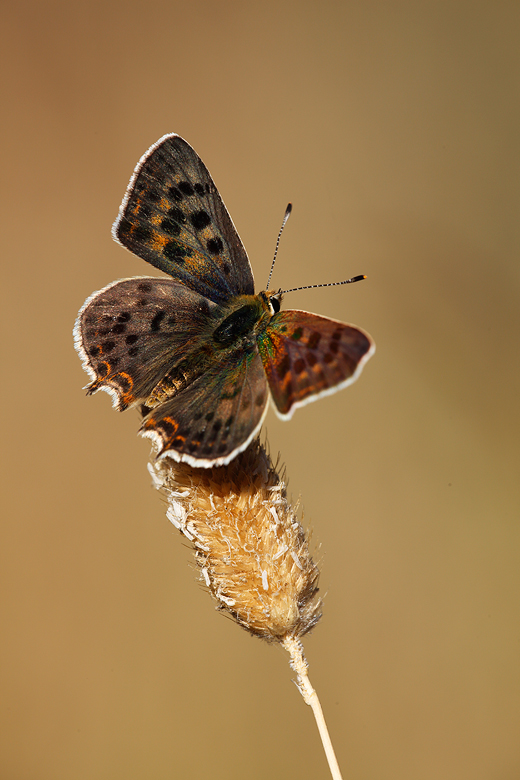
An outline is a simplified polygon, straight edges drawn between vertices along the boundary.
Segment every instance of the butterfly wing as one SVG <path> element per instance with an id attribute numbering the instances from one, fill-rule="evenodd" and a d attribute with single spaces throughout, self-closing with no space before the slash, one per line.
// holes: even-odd
<path id="1" fill-rule="evenodd" d="M 369 335 L 358 328 L 339 321 L 298 310 L 287 310 L 275 314 L 258 340 L 259 350 L 277 412 L 282 418 L 289 419 L 296 408 L 347 386 L 356 380 L 366 362 L 374 352 L 375 346 Z"/>
<path id="2" fill-rule="evenodd" d="M 113 236 L 121 244 L 146 261 L 214 302 L 224 303 L 236 294 L 254 294 L 253 275 L 245 249 L 205 165 L 189 144 L 176 134 L 163 137 L 144 154 L 135 169 L 113 228 Z"/>
<path id="3" fill-rule="evenodd" d="M 207 371 L 170 399 L 154 408 L 144 420 L 140 433 L 153 439 L 159 448 L 159 456 L 167 455 L 196 467 L 210 467 L 228 464 L 239 452 L 244 450 L 260 430 L 266 411 L 269 396 L 266 379 L 259 354 L 255 345 L 248 353 L 241 347 L 234 349 L 210 366 Z"/>
<path id="4" fill-rule="evenodd" d="M 111 284 L 88 298 L 78 315 L 74 330 L 75 345 L 83 362 L 83 366 L 93 380 L 87 390 L 92 393 L 100 389 L 109 392 L 113 397 L 114 406 L 121 410 L 145 400 L 156 385 L 180 359 L 196 347 L 211 320 L 211 313 L 219 307 L 201 295 L 170 279 L 142 277 L 122 280 Z"/>

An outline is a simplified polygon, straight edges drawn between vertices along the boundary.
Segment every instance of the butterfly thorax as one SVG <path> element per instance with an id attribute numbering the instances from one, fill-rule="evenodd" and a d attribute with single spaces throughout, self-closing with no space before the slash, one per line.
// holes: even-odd
<path id="1" fill-rule="evenodd" d="M 258 333 L 262 331 L 271 317 L 279 308 L 274 308 L 271 302 L 271 293 L 263 291 L 257 295 L 249 295 L 237 296 L 228 307 L 224 309 L 225 316 L 214 330 L 212 335 L 212 339 L 219 349 L 236 346 L 241 342 L 254 342 Z"/>
<path id="2" fill-rule="evenodd" d="M 279 310 L 278 300 L 272 301 L 273 293 L 263 291 L 257 295 L 242 295 L 234 297 L 229 303 L 218 308 L 213 315 L 210 330 L 202 336 L 199 344 L 188 355 L 178 362 L 154 388 L 144 404 L 150 410 L 166 400 L 173 397 L 193 382 L 211 366 L 227 357 L 229 353 L 238 350 L 246 354 L 255 352 L 257 337 L 264 329 L 275 312 Z"/>

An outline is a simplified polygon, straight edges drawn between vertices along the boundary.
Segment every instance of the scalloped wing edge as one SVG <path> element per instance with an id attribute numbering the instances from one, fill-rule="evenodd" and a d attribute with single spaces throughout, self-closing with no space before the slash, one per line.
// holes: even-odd
<path id="1" fill-rule="evenodd" d="M 179 463 L 184 462 L 195 468 L 209 468 L 228 465 L 237 455 L 245 450 L 259 433 L 265 419 L 270 402 L 266 402 L 261 418 L 249 436 L 236 448 L 228 455 L 210 460 L 206 459 L 198 459 L 186 453 L 180 453 L 172 449 L 165 450 L 157 455 L 157 461 L 167 457 L 171 458 Z M 147 431 L 139 431 L 139 435 L 145 438 L 150 438 L 158 450 L 162 443 L 161 436 L 154 431 L 149 430 Z M 272 401 L 269 394 L 269 401 Z"/>
<path id="2" fill-rule="evenodd" d="M 94 370 L 91 366 L 89 357 L 85 350 L 81 332 L 81 318 L 83 313 L 92 301 L 99 295 L 105 292 L 119 283 L 135 279 L 156 280 L 162 277 L 143 276 L 133 277 L 125 277 L 112 282 L 99 290 L 92 293 L 85 301 L 79 310 L 73 329 L 73 334 L 74 346 L 80 358 L 83 370 L 88 374 L 92 382 L 97 380 L 98 378 Z M 120 406 L 120 400 L 116 390 L 108 386 L 101 386 L 90 392 L 94 394 L 101 390 L 108 393 L 112 399 L 112 406 L 119 411 L 124 411 Z M 81 389 L 88 390 L 91 384 L 87 384 Z M 140 402 L 137 399 L 135 403 L 126 408 L 131 408 Z"/>

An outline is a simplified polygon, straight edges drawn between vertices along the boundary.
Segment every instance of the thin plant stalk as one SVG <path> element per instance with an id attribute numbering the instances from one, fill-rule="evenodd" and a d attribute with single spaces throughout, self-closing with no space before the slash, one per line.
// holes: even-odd
<path id="1" fill-rule="evenodd" d="M 290 653 L 290 665 L 297 675 L 297 686 L 304 700 L 312 709 L 329 766 L 333 780 L 343 780 L 335 753 L 318 696 L 308 677 L 308 663 L 305 657 L 301 641 L 292 637 L 288 637 L 282 643 L 283 647 Z"/>
<path id="2" fill-rule="evenodd" d="M 322 601 L 318 594 L 319 568 L 311 556 L 308 536 L 297 518 L 297 508 L 288 503 L 282 470 L 273 463 L 257 439 L 227 466 L 208 468 L 196 468 L 168 457 L 151 460 L 149 468 L 156 487 L 165 495 L 167 502 L 167 517 L 192 544 L 201 580 L 216 601 L 218 609 L 224 611 L 249 633 L 272 643 L 278 643 L 289 652 L 291 668 L 296 672 L 298 689 L 314 714 L 333 779 L 341 780 L 341 775 L 317 695 L 308 678 L 308 664 L 304 656 L 301 638 L 316 626 L 322 615 Z"/>

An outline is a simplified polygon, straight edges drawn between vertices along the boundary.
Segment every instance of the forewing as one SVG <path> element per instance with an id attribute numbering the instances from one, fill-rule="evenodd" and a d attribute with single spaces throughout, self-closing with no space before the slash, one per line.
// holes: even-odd
<path id="1" fill-rule="evenodd" d="M 240 452 L 244 450 L 258 433 L 265 415 L 269 395 L 265 375 L 257 348 L 247 353 L 240 347 L 229 353 L 173 398 L 156 407 L 145 419 L 140 432 L 154 440 L 161 456 L 168 455 L 179 461 L 184 461 L 195 467 L 209 467 L 227 464 Z"/>
<path id="2" fill-rule="evenodd" d="M 291 417 L 294 409 L 327 394 L 332 393 L 350 384 L 357 379 L 364 365 L 375 350 L 375 345 L 369 336 L 357 327 L 307 312 L 295 310 L 280 311 L 272 317 L 265 331 L 258 340 L 259 349 L 271 392 L 278 414 L 287 419 Z"/>
<path id="3" fill-rule="evenodd" d="M 253 274 L 244 247 L 205 165 L 189 144 L 176 134 L 164 136 L 146 152 L 137 165 L 120 208 L 120 213 L 113 227 L 113 237 L 129 250 L 161 270 L 213 301 L 223 304 L 236 294 L 254 294 Z"/>
<path id="4" fill-rule="evenodd" d="M 122 280 L 111 284 L 88 298 L 78 315 L 74 330 L 75 345 L 83 362 L 83 366 L 93 381 L 88 387 L 89 394 L 101 389 L 112 394 L 114 406 L 121 410 L 146 399 L 153 388 L 178 361 L 195 348 L 208 325 L 212 310 L 217 308 L 213 302 L 173 280 L 145 277 Z"/>

